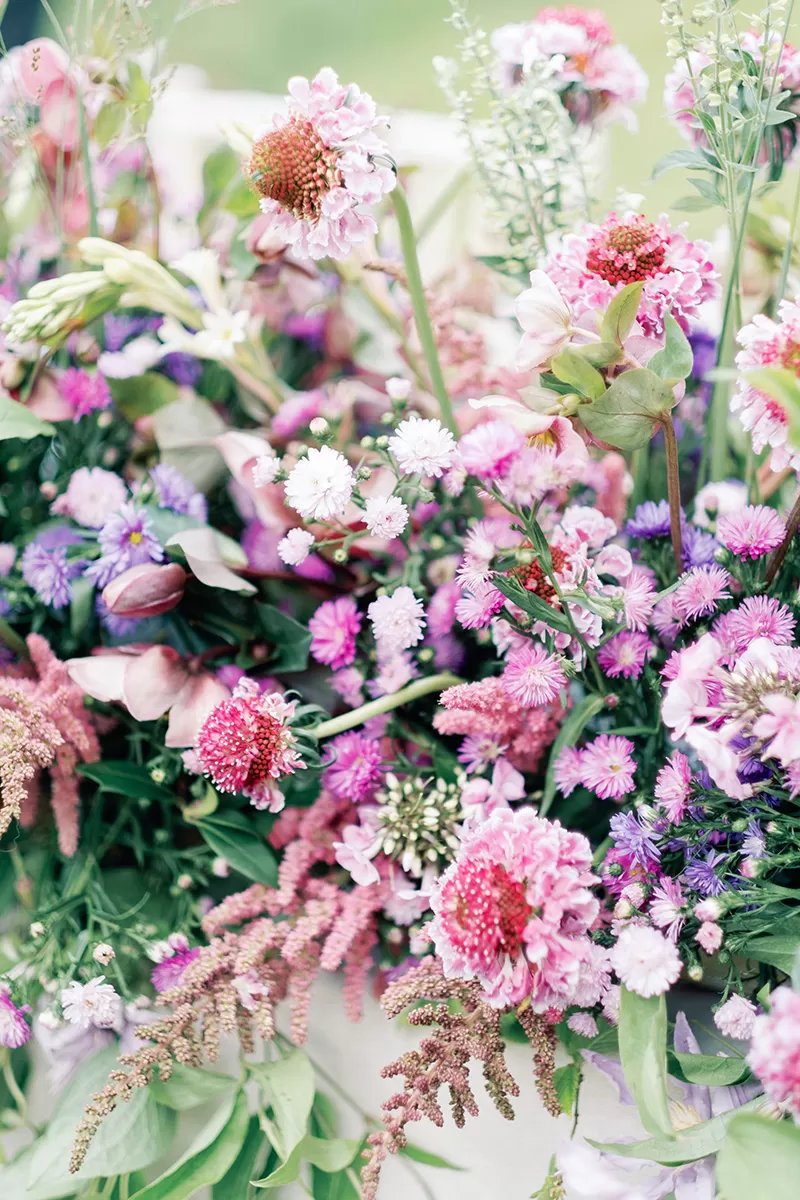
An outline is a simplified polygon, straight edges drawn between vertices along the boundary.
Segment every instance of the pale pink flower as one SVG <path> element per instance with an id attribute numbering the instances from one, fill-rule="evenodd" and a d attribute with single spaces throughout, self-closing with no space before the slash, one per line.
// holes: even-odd
<path id="1" fill-rule="evenodd" d="M 732 578 L 725 569 L 717 565 L 693 567 L 682 579 L 674 595 L 674 607 L 676 613 L 684 624 L 712 614 L 717 608 L 719 601 L 729 599 L 731 595 L 728 589 Z"/>
<path id="2" fill-rule="evenodd" d="M 127 499 L 127 488 L 119 475 L 98 467 L 91 468 L 81 467 L 71 475 L 66 491 L 53 502 L 50 510 L 56 514 L 69 516 L 79 524 L 92 529 L 101 529 L 112 514 L 118 511 Z"/>
<path id="3" fill-rule="evenodd" d="M 684 737 L 695 717 L 704 711 L 708 704 L 708 677 L 720 658 L 722 650 L 716 639 L 709 634 L 704 634 L 695 643 L 672 656 L 678 660 L 675 672 L 667 687 L 662 704 L 662 720 L 672 730 L 674 739 Z"/>
<path id="4" fill-rule="evenodd" d="M 602 1011 L 604 1016 L 612 1026 L 617 1026 L 619 1022 L 620 1007 L 621 1001 L 621 989 L 619 984 L 613 984 L 609 986 L 602 999 Z"/>
<path id="5" fill-rule="evenodd" d="M 782 541 L 786 532 L 785 524 L 774 510 L 762 505 L 756 506 L 748 505 L 731 514 L 720 517 L 717 524 L 716 538 L 734 554 L 744 559 L 756 560 L 776 548 Z"/>
<path id="6" fill-rule="evenodd" d="M 365 826 L 348 825 L 342 829 L 342 840 L 332 844 L 337 862 L 344 870 L 348 871 L 356 884 L 364 888 L 380 881 L 380 874 L 371 859 L 378 850 L 374 831 Z"/>
<path id="7" fill-rule="evenodd" d="M 504 607 L 506 603 L 506 597 L 488 581 L 484 582 L 476 580 L 468 585 L 455 606 L 455 616 L 461 625 L 467 629 L 485 628 Z"/>
<path id="8" fill-rule="evenodd" d="M 391 595 L 380 596 L 369 605 L 368 614 L 378 648 L 379 655 L 387 656 L 415 645 L 422 639 L 426 622 L 422 601 L 417 599 L 410 587 L 403 585 L 395 590 Z"/>
<path id="9" fill-rule="evenodd" d="M 518 322 L 524 332 L 516 355 L 516 369 L 522 371 L 531 370 L 542 366 L 570 342 L 573 332 L 573 317 L 571 308 L 547 273 L 537 269 L 530 273 L 531 287 L 522 292 L 517 299 L 515 309 Z"/>
<path id="10" fill-rule="evenodd" d="M 367 683 L 367 689 L 373 698 L 393 693 L 399 690 L 419 674 L 418 668 L 408 651 L 396 651 L 385 656 L 379 656 L 378 670 L 373 679 Z"/>
<path id="11" fill-rule="evenodd" d="M 508 695 L 525 707 L 542 707 L 553 702 L 568 682 L 560 658 L 550 654 L 539 644 L 529 644 L 510 657 L 502 676 L 502 684 Z"/>
<path id="12" fill-rule="evenodd" d="M 344 456 L 329 446 L 311 447 L 306 455 L 292 469 L 285 486 L 287 503 L 307 519 L 327 520 L 343 513 L 349 501 L 356 482 L 355 474 Z"/>
<path id="13" fill-rule="evenodd" d="M 438 419 L 408 418 L 400 423 L 389 441 L 389 450 L 397 462 L 402 474 L 417 474 L 437 478 L 443 474 L 452 463 L 456 450 L 456 444 L 450 431 L 444 427 Z"/>
<path id="14" fill-rule="evenodd" d="M 655 926 L 664 930 L 671 941 L 677 943 L 680 932 L 685 922 L 687 907 L 680 882 L 665 875 L 653 891 L 653 895 L 648 908 L 648 915 Z"/>
<path id="15" fill-rule="evenodd" d="M 762 704 L 768 710 L 752 725 L 755 736 L 769 741 L 769 746 L 765 748 L 764 758 L 777 757 L 784 767 L 800 759 L 800 698 L 795 699 L 782 693 L 774 693 L 762 697 Z"/>
<path id="16" fill-rule="evenodd" d="M 374 497 L 367 500 L 364 519 L 369 531 L 373 536 L 389 539 L 393 539 L 400 535 L 408 524 L 409 514 L 407 506 L 396 496 Z"/>
<path id="17" fill-rule="evenodd" d="M 722 944 L 723 938 L 723 932 L 721 927 L 715 922 L 703 922 L 695 935 L 695 941 L 706 954 L 712 955 L 717 952 Z"/>
<path id="18" fill-rule="evenodd" d="M 583 786 L 583 751 L 573 746 L 565 746 L 561 750 L 554 767 L 554 778 L 557 786 L 564 796 L 568 796 L 579 786 Z"/>
<path id="19" fill-rule="evenodd" d="M 785 985 L 771 992 L 769 1013 L 757 1016 L 753 1024 L 752 1039 L 747 1061 L 754 1073 L 759 1077 L 769 1098 L 777 1104 L 787 1104 L 795 1117 L 800 1117 L 800 993 Z"/>
<path id="20" fill-rule="evenodd" d="M 314 535 L 308 531 L 298 528 L 292 528 L 287 533 L 285 537 L 278 543 L 277 552 L 282 561 L 291 566 L 299 565 L 307 559 L 309 552 L 315 541 Z"/>
<path id="21" fill-rule="evenodd" d="M 676 823 L 682 819 L 691 793 L 692 775 L 688 760 L 684 754 L 675 750 L 666 763 L 659 771 L 654 789 L 654 796 L 659 807 L 663 808 L 671 822 Z"/>
<path id="22" fill-rule="evenodd" d="M 583 749 L 581 762 L 582 782 L 602 799 L 618 799 L 635 789 L 634 779 L 636 765 L 631 756 L 634 748 L 633 743 L 623 736 L 603 734 L 597 737 Z"/>
<path id="23" fill-rule="evenodd" d="M 25 1019 L 24 1013 L 30 1013 L 30 1008 L 27 1004 L 19 1008 L 13 1003 L 7 991 L 0 991 L 0 1045 L 10 1049 L 18 1048 L 26 1043 L 30 1039 L 32 1032 L 31 1027 Z"/>
<path id="24" fill-rule="evenodd" d="M 641 674 L 647 658 L 654 647 L 645 633 L 630 631 L 623 631 L 609 639 L 600 649 L 597 656 L 599 665 L 610 678 L 637 678 Z"/>
<path id="25" fill-rule="evenodd" d="M 797 301 L 782 300 L 779 305 L 777 321 L 760 312 L 738 332 L 737 338 L 743 349 L 736 355 L 736 365 L 739 371 L 737 388 L 730 405 L 732 411 L 738 412 L 742 426 L 751 434 L 754 451 L 759 454 L 767 447 L 771 448 L 770 465 L 775 472 L 788 467 L 800 470 L 800 453 L 791 445 L 789 417 L 779 402 L 749 382 L 747 372 L 764 367 L 782 368 L 798 376 L 798 353 L 800 349 L 800 306 Z"/>
<path id="26" fill-rule="evenodd" d="M 686 740 L 699 756 L 714 783 L 732 799 L 745 799 L 752 795 L 752 785 L 741 782 L 738 776 L 742 763 L 739 753 L 728 744 L 734 732 L 732 725 L 728 729 L 712 730 L 702 725 L 692 725 L 685 733 Z"/>
<path id="27" fill-rule="evenodd" d="M 61 990 L 60 999 L 64 1017 L 69 1022 L 86 1030 L 91 1027 L 121 1029 L 124 1015 L 122 999 L 111 984 L 104 982 L 105 977 L 101 975 L 84 984 L 74 980 L 66 987 Z"/>
<path id="28" fill-rule="evenodd" d="M 281 467 L 281 462 L 273 452 L 261 454 L 252 465 L 252 480 L 255 487 L 259 488 L 273 483 Z"/>
<path id="29" fill-rule="evenodd" d="M 656 590 L 651 580 L 646 573 L 634 569 L 631 573 L 620 591 L 623 607 L 626 627 L 630 630 L 641 632 L 646 632 L 651 615 L 656 604 Z"/>
<path id="30" fill-rule="evenodd" d="M 626 988 L 645 998 L 664 993 L 677 981 L 682 969 L 681 958 L 674 944 L 654 928 L 644 925 L 628 925 L 620 933 L 616 943 L 611 952 L 611 963 L 617 975 Z"/>
<path id="31" fill-rule="evenodd" d="M 755 1005 L 744 996 L 734 992 L 714 1014 L 714 1022 L 723 1036 L 737 1040 L 748 1041 L 752 1035 L 757 1013 Z"/>
<path id="32" fill-rule="evenodd" d="M 739 606 L 719 619 L 724 622 L 724 640 L 731 650 L 734 658 L 743 652 L 758 638 L 765 638 L 777 645 L 789 645 L 793 644 L 796 621 L 790 609 L 774 597 L 759 595 L 745 598 Z M 715 624 L 714 633 L 718 636 Z"/>
<path id="33" fill-rule="evenodd" d="M 317 661 L 331 667 L 336 671 L 353 663 L 356 653 L 356 638 L 361 629 L 362 617 L 358 610 L 356 601 L 349 595 L 321 604 L 309 621 L 308 626 L 312 636 L 310 652 Z"/>
<path id="34" fill-rule="evenodd" d="M 354 708 L 363 703 L 363 691 L 364 677 L 361 671 L 354 667 L 345 667 L 334 672 L 329 679 L 329 685 L 342 699 L 348 707 Z"/>
<path id="35" fill-rule="evenodd" d="M 591 1014 L 586 1012 L 576 1012 L 567 1019 L 567 1024 L 569 1029 L 580 1036 L 587 1038 L 593 1038 L 597 1036 L 598 1032 L 598 1027 L 597 1022 Z"/>
<path id="36" fill-rule="evenodd" d="M 693 914 L 700 922 L 714 922 L 718 921 L 723 911 L 722 907 L 718 899 L 711 895 L 696 903 L 693 908 Z"/>
<path id="37" fill-rule="evenodd" d="M 469 473 L 483 480 L 492 481 L 504 477 L 514 461 L 526 447 L 526 440 L 522 432 L 508 422 L 501 420 L 494 420 L 477 425 L 459 440 L 458 449 L 461 461 Z"/>

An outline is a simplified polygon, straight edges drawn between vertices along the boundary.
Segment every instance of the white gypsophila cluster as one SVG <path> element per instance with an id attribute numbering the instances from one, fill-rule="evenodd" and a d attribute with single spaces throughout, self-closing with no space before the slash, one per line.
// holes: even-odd
<path id="1" fill-rule="evenodd" d="M 546 252 L 550 234 L 589 216 L 590 196 L 596 173 L 587 158 L 587 133 L 575 127 L 561 101 L 554 78 L 559 65 L 555 59 L 534 61 L 517 87 L 504 91 L 499 85 L 496 59 L 487 34 L 470 23 L 462 0 L 451 0 L 451 24 L 460 37 L 459 60 L 434 58 L 439 85 L 462 128 L 477 171 L 498 226 L 508 239 L 510 261 L 526 271 L 534 268 Z"/>

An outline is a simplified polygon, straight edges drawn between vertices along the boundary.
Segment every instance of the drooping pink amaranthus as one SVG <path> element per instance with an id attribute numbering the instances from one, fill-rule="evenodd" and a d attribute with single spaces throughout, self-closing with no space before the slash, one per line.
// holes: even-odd
<path id="1" fill-rule="evenodd" d="M 0 792 L 3 796 L 0 811 L 0 834 L 4 833 L 14 818 L 20 818 L 26 827 L 34 823 L 38 808 L 38 775 L 49 768 L 51 801 L 61 852 L 70 857 L 76 851 L 79 834 L 79 784 L 75 774 L 78 763 L 98 761 L 100 753 L 96 735 L 83 703 L 83 693 L 69 678 L 65 664 L 56 658 L 46 640 L 36 633 L 26 638 L 32 666 L 27 672 L 0 676 Z"/>

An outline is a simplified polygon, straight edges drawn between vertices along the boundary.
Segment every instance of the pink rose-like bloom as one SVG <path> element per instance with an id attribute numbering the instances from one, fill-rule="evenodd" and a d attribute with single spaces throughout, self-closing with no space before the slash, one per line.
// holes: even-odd
<path id="1" fill-rule="evenodd" d="M 707 921 L 702 923 L 699 929 L 695 935 L 695 940 L 700 947 L 709 955 L 716 953 L 722 944 L 723 938 L 723 930 L 716 922 Z"/>
<path id="2" fill-rule="evenodd" d="M 691 791 L 692 775 L 688 760 L 684 754 L 679 751 L 675 751 L 658 773 L 654 790 L 654 795 L 659 807 L 663 808 L 671 822 L 676 823 L 683 817 Z"/>
<path id="3" fill-rule="evenodd" d="M 752 1035 L 757 1013 L 755 1005 L 742 995 L 735 993 L 720 1007 L 714 1015 L 714 1022 L 723 1036 L 745 1041 L 750 1039 Z"/>
<path id="4" fill-rule="evenodd" d="M 504 477 L 512 463 L 526 447 L 526 440 L 522 432 L 505 420 L 493 420 L 476 426 L 459 440 L 458 449 L 463 465 L 469 473 L 483 480 L 494 480 Z"/>
<path id="5" fill-rule="evenodd" d="M 347 596 L 331 601 L 327 601 L 320 605 L 309 622 L 309 629 L 312 634 L 310 651 L 316 661 L 331 667 L 336 671 L 353 663 L 356 653 L 356 638 L 361 628 L 362 616 L 358 611 L 356 602 L 352 597 Z"/>
<path id="6" fill-rule="evenodd" d="M 387 123 L 377 115 L 374 101 L 354 84 L 341 86 L 334 71 L 324 67 L 311 82 L 299 76 L 289 80 L 286 112 L 274 115 L 272 127 L 254 143 L 246 173 L 260 198 L 261 210 L 273 220 L 271 230 L 303 256 L 341 259 L 378 230 L 369 208 L 395 187 L 396 180 L 386 144 L 376 131 Z"/>
<path id="7" fill-rule="evenodd" d="M 519 1003 L 529 995 L 534 1012 L 567 1008 L 583 983 L 594 949 L 588 935 L 600 907 L 592 893 L 591 848 L 586 838 L 536 816 L 530 809 L 495 811 L 481 827 L 465 837 L 457 858 L 435 882 L 430 899 L 435 916 L 427 928 L 448 978 L 478 979 L 489 1004 L 500 1007 Z"/>
<path id="8" fill-rule="evenodd" d="M 786 532 L 785 524 L 774 510 L 763 505 L 755 506 L 748 505 L 734 513 L 720 517 L 717 526 L 717 538 L 734 554 L 745 559 L 756 560 L 776 548 L 782 541 Z"/>
<path id="9" fill-rule="evenodd" d="M 765 367 L 784 368 L 800 378 L 799 358 L 800 352 L 800 304 L 796 301 L 782 300 L 778 308 L 778 321 L 759 313 L 739 331 L 737 337 L 742 349 L 735 358 L 739 373 L 736 391 L 730 403 L 731 410 L 738 413 L 742 426 L 751 434 L 754 451 L 758 454 L 767 447 L 771 447 L 770 466 L 775 472 L 789 467 L 800 471 L 800 454 L 789 442 L 790 429 L 788 416 L 779 402 L 749 382 L 747 376 L 748 371 Z"/>
<path id="10" fill-rule="evenodd" d="M 765 749 L 764 758 L 777 757 L 784 767 L 800 758 L 800 698 L 795 699 L 780 692 L 762 697 L 762 703 L 768 711 L 753 724 L 754 735 L 769 741 L 769 747 Z"/>
<path id="11" fill-rule="evenodd" d="M 351 800 L 357 805 L 371 797 L 382 778 L 383 756 L 379 742 L 367 738 L 357 731 L 351 731 L 336 737 L 326 745 L 322 760 L 324 768 L 322 779 L 324 785 L 338 797 Z"/>
<path id="12" fill-rule="evenodd" d="M 54 500 L 50 510 L 55 514 L 69 516 L 79 524 L 92 529 L 101 529 L 111 515 L 119 510 L 127 499 L 127 489 L 121 478 L 116 474 L 98 467 L 91 468 L 81 467 L 71 475 L 66 491 Z"/>
<path id="13" fill-rule="evenodd" d="M 372 625 L 379 655 L 388 656 L 416 645 L 422 638 L 426 622 L 422 601 L 416 598 L 411 588 L 404 584 L 389 595 L 380 596 L 368 606 L 368 616 Z"/>
<path id="14" fill-rule="evenodd" d="M 548 653 L 541 645 L 528 644 L 510 658 L 502 676 L 502 685 L 510 697 L 525 707 L 542 707 L 553 702 L 568 682 L 559 658 Z"/>
<path id="15" fill-rule="evenodd" d="M 609 639 L 598 652 L 598 662 L 605 673 L 611 678 L 622 676 L 626 678 L 636 678 L 641 674 L 646 660 L 653 648 L 651 641 L 644 633 L 632 631 L 623 631 Z"/>
<path id="16" fill-rule="evenodd" d="M 630 990 L 645 998 L 662 994 L 667 991 L 680 975 L 682 967 L 681 958 L 674 944 L 654 928 L 644 925 L 628 925 L 622 930 L 616 943 L 611 952 L 612 965 L 621 982 Z"/>
<path id="17" fill-rule="evenodd" d="M 710 259 L 707 245 L 700 241 L 690 242 L 679 229 L 672 229 L 667 217 L 662 215 L 656 223 L 648 222 L 644 216 L 611 214 L 603 225 L 588 224 L 562 239 L 557 250 L 545 262 L 543 270 L 566 302 L 572 306 L 576 321 L 585 314 L 605 311 L 618 291 L 631 282 L 642 281 L 644 285 L 637 318 L 643 332 L 648 337 L 663 336 L 665 314 L 670 313 L 687 332 L 703 304 L 719 295 L 718 275 Z"/>
<path id="18" fill-rule="evenodd" d="M 602 734 L 596 738 L 582 751 L 582 782 L 602 799 L 617 799 L 635 789 L 634 778 L 636 765 L 631 756 L 634 749 L 633 743 L 624 736 Z"/>
<path id="19" fill-rule="evenodd" d="M 794 991 L 788 986 L 783 986 L 770 993 L 770 1012 L 756 1017 L 753 1025 L 751 1046 L 747 1059 L 748 1064 L 761 1081 L 768 1097 L 776 1103 L 786 1103 L 796 1118 L 800 1116 L 800 993 Z"/>

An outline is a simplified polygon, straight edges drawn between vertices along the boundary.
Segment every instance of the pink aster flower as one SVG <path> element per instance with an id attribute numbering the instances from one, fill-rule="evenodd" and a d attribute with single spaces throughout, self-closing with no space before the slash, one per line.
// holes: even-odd
<path id="1" fill-rule="evenodd" d="M 645 335 L 656 338 L 663 335 L 665 314 L 669 311 L 687 332 L 703 304 L 719 293 L 718 275 L 710 259 L 707 245 L 700 241 L 690 242 L 679 229 L 672 229 L 667 217 L 662 215 L 656 223 L 648 222 L 644 216 L 611 214 L 602 226 L 587 223 L 575 233 L 566 235 L 544 264 L 543 270 L 572 309 L 577 321 L 583 314 L 604 311 L 616 293 L 631 282 L 640 281 L 644 284 L 637 319 Z"/>
<path id="2" fill-rule="evenodd" d="M 361 671 L 354 667 L 348 667 L 335 671 L 329 680 L 329 685 L 342 699 L 348 707 L 353 708 L 357 707 L 363 703 L 363 693 L 364 677 Z"/>
<path id="3" fill-rule="evenodd" d="M 504 754 L 508 747 L 506 743 L 499 739 L 490 735 L 471 735 L 464 738 L 458 752 L 458 760 L 465 766 L 465 770 L 469 774 L 487 767 L 496 761 Z"/>
<path id="4" fill-rule="evenodd" d="M 679 751 L 675 751 L 658 773 L 654 790 L 654 795 L 659 807 L 663 808 L 671 822 L 676 823 L 681 820 L 691 793 L 692 775 L 688 760 L 684 754 Z"/>
<path id="5" fill-rule="evenodd" d="M 716 610 L 719 601 L 732 598 L 729 589 L 731 578 L 727 571 L 717 565 L 694 567 L 683 576 L 682 580 L 674 595 L 674 608 L 682 623 L 685 624 L 711 614 Z"/>
<path id="6" fill-rule="evenodd" d="M 644 925 L 628 925 L 621 932 L 611 952 L 612 965 L 621 982 L 630 990 L 644 997 L 663 994 L 677 981 L 682 969 L 681 958 L 674 944 L 654 928 Z"/>
<path id="7" fill-rule="evenodd" d="M 679 935 L 686 919 L 687 905 L 681 885 L 678 881 L 668 876 L 663 876 L 658 885 L 654 889 L 647 913 L 654 925 L 663 930 L 673 943 L 677 943 Z"/>
<path id="8" fill-rule="evenodd" d="M 656 590 L 650 577 L 644 571 L 633 569 L 620 592 L 622 601 L 626 627 L 630 630 L 638 632 L 646 631 L 651 615 L 656 605 Z"/>
<path id="9" fill-rule="evenodd" d="M 488 581 L 475 580 L 471 582 L 455 605 L 455 617 L 464 628 L 469 629 L 485 628 L 506 604 L 506 597 Z"/>
<path id="10" fill-rule="evenodd" d="M 383 756 L 379 742 L 367 738 L 361 733 L 352 730 L 335 738 L 326 745 L 322 760 L 324 769 L 322 777 L 323 783 L 335 796 L 359 804 L 371 797 L 382 778 Z"/>
<path id="11" fill-rule="evenodd" d="M 54 500 L 50 510 L 55 514 L 69 516 L 79 524 L 92 529 L 101 529 L 108 518 L 124 504 L 127 497 L 127 489 L 121 478 L 116 474 L 98 467 L 91 468 L 81 467 L 71 475 L 66 491 Z"/>
<path id="12" fill-rule="evenodd" d="M 716 953 L 722 945 L 723 937 L 723 929 L 715 922 L 703 922 L 695 935 L 694 940 L 706 954 L 712 955 Z"/>
<path id="13" fill-rule="evenodd" d="M 775 549 L 782 541 L 786 532 L 785 524 L 773 509 L 762 505 L 748 505 L 738 511 L 720 518 L 717 525 L 717 538 L 734 554 L 742 558 L 755 560 Z"/>
<path id="14" fill-rule="evenodd" d="M 777 757 L 783 766 L 787 766 L 800 758 L 800 698 L 796 699 L 781 693 L 776 693 L 763 696 L 762 703 L 767 710 L 752 726 L 755 736 L 769 741 L 769 746 L 764 750 L 763 758 Z"/>
<path id="15" fill-rule="evenodd" d="M 20 1047 L 30 1039 L 32 1030 L 24 1015 L 31 1011 L 28 1005 L 18 1008 L 12 1001 L 7 991 L 1 991 L 0 996 L 0 1045 L 11 1049 Z"/>
<path id="16" fill-rule="evenodd" d="M 634 748 L 633 743 L 626 738 L 618 735 L 603 735 L 597 737 L 584 748 L 582 760 L 583 783 L 602 799 L 617 799 L 635 789 L 634 778 L 636 765 L 631 756 Z"/>
<path id="17" fill-rule="evenodd" d="M 568 796 L 579 786 L 583 786 L 583 751 L 573 746 L 564 746 L 555 762 L 554 771 L 554 778 L 557 786 L 564 796 Z"/>
<path id="18" fill-rule="evenodd" d="M 73 420 L 77 422 L 82 417 L 93 411 L 107 409 L 113 400 L 104 376 L 98 372 L 91 374 L 79 368 L 68 368 L 60 378 L 58 386 L 60 395 L 71 406 L 73 413 Z"/>
<path id="19" fill-rule="evenodd" d="M 403 584 L 390 595 L 380 596 L 368 606 L 368 616 L 372 625 L 379 655 L 389 656 L 398 651 L 410 648 L 418 643 L 422 638 L 426 622 L 422 601 L 416 598 L 411 588 Z"/>
<path id="20" fill-rule="evenodd" d="M 788 467 L 800 470 L 800 453 L 789 444 L 789 418 L 780 403 L 748 382 L 748 371 L 764 367 L 784 368 L 800 378 L 800 306 L 797 301 L 782 300 L 778 309 L 778 321 L 760 313 L 737 334 L 742 350 L 736 355 L 736 365 L 739 371 L 737 388 L 730 405 L 732 411 L 737 412 L 742 425 L 751 435 L 754 450 L 759 453 L 767 447 L 771 448 L 770 465 L 775 472 Z"/>
<path id="21" fill-rule="evenodd" d="M 714 635 L 724 647 L 731 665 L 735 665 L 736 658 L 758 638 L 765 638 L 777 645 L 792 645 L 796 621 L 789 607 L 773 597 L 760 595 L 747 598 L 736 608 L 718 618 L 713 627 Z"/>
<path id="22" fill-rule="evenodd" d="M 280 800 L 275 781 L 306 766 L 296 748 L 296 739 L 288 723 L 294 714 L 295 706 L 277 693 L 260 693 L 256 684 L 244 678 L 237 686 L 231 698 L 218 704 L 206 719 L 198 735 L 195 748 L 203 770 L 221 791 L 246 794 L 257 807 L 278 811 Z"/>
<path id="23" fill-rule="evenodd" d="M 577 992 L 593 949 L 588 933 L 598 913 L 598 902 L 592 893 L 591 848 L 586 838 L 536 816 L 529 808 L 512 812 L 506 809 L 494 812 L 482 826 L 464 838 L 457 858 L 437 880 L 430 896 L 435 917 L 427 927 L 448 978 L 478 979 L 490 1004 L 500 1007 L 517 1004 L 529 996 L 534 1011 L 568 1007 Z"/>
<path id="24" fill-rule="evenodd" d="M 795 1117 L 800 1117 L 800 993 L 785 985 L 770 993 L 770 1012 L 756 1017 L 753 1026 L 751 1045 L 747 1060 L 751 1068 L 761 1081 L 768 1097 L 776 1103 L 787 1104 Z"/>
<path id="25" fill-rule="evenodd" d="M 356 638 L 361 629 L 362 617 L 353 598 L 347 596 L 322 603 L 309 621 L 309 629 L 312 634 L 310 651 L 316 661 L 331 667 L 336 671 L 353 663 L 356 653 Z"/>
<path id="26" fill-rule="evenodd" d="M 378 230 L 369 208 L 395 187 L 396 178 L 385 142 L 376 131 L 387 123 L 377 115 L 373 99 L 354 84 L 342 87 L 331 68 L 323 68 L 312 81 L 296 76 L 288 82 L 287 112 L 274 116 L 272 127 L 254 143 L 246 173 L 260 198 L 261 210 L 272 219 L 271 231 L 305 257 L 341 259 Z"/>
<path id="27" fill-rule="evenodd" d="M 605 673 L 611 678 L 622 676 L 626 678 L 636 678 L 641 674 L 646 660 L 653 648 L 651 641 L 644 633 L 632 631 L 623 631 L 609 639 L 598 652 L 598 662 Z"/>
<path id="28" fill-rule="evenodd" d="M 713 1019 L 715 1024 L 723 1036 L 738 1040 L 747 1041 L 751 1039 L 756 1018 L 757 1010 L 754 1004 L 742 995 L 734 992 L 716 1012 Z"/>
<path id="29" fill-rule="evenodd" d="M 502 683 L 508 695 L 525 707 L 541 707 L 552 703 L 568 682 L 559 657 L 550 654 L 539 644 L 529 644 L 510 657 L 502 676 Z"/>
<path id="30" fill-rule="evenodd" d="M 494 420 L 477 425 L 459 440 L 458 448 L 462 464 L 469 473 L 483 480 L 491 481 L 504 477 L 514 461 L 526 447 L 526 440 L 522 432 L 508 422 L 501 420 Z"/>

